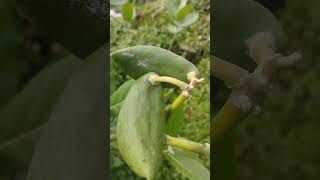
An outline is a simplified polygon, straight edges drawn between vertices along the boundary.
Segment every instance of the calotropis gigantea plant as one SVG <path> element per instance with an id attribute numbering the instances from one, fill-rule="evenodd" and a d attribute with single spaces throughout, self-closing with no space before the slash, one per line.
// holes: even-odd
<path id="1" fill-rule="evenodd" d="M 212 50 L 212 72 L 213 76 L 225 82 L 228 87 L 232 89 L 231 94 L 223 106 L 219 111 L 212 119 L 211 140 L 214 148 L 213 155 L 214 178 L 219 179 L 235 179 L 235 170 L 233 148 L 233 139 L 232 130 L 240 121 L 245 119 L 252 111 L 261 111 L 258 103 L 262 96 L 269 92 L 276 80 L 276 75 L 287 68 L 295 65 L 302 56 L 298 53 L 293 53 L 287 57 L 282 55 L 277 51 L 285 39 L 285 34 L 280 24 L 271 12 L 255 1 L 251 0 L 216 0 L 214 4 L 215 13 L 214 11 L 212 24 L 214 35 L 213 40 L 214 44 Z M 239 61 L 249 64 L 253 62 L 256 66 L 252 72 L 235 65 Z"/>
<path id="2" fill-rule="evenodd" d="M 195 160 L 171 148 L 174 147 L 200 154 L 206 157 L 210 157 L 210 144 L 207 143 L 203 144 L 172 136 L 166 135 L 166 129 L 171 127 L 167 124 L 169 116 L 183 103 L 185 99 L 190 97 L 192 91 L 197 85 L 203 81 L 203 78 L 197 78 L 201 75 L 198 70 L 193 64 L 182 57 L 162 48 L 146 45 L 139 45 L 115 51 L 111 55 L 112 61 L 116 63 L 120 69 L 132 78 L 119 87 L 111 96 L 110 110 L 117 119 L 117 127 L 116 134 L 111 134 L 111 139 L 117 141 L 117 147 L 123 159 L 136 174 L 149 180 L 155 179 L 162 165 L 163 155 L 168 160 L 186 176 L 192 179 L 209 179 L 209 172 L 205 167 Z M 173 103 L 166 107 L 162 88 L 177 86 L 182 91 Z M 165 150 L 165 144 L 168 145 L 169 150 Z"/>

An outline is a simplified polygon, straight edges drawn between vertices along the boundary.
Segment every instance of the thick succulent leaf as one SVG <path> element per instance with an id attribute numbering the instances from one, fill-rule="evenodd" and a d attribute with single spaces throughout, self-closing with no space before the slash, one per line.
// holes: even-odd
<path id="1" fill-rule="evenodd" d="M 74 68 L 76 68 L 80 60 L 75 57 L 69 57 L 49 66 L 41 72 L 33 79 L 30 82 L 20 93 L 11 100 L 11 102 L 0 111 L 0 167 L 0 174 L 12 173 L 7 170 L 16 171 L 26 170 L 28 164 L 32 156 L 34 146 L 40 135 L 41 130 L 46 123 L 49 117 L 53 107 L 58 100 L 66 85 L 72 73 Z"/>
<path id="2" fill-rule="evenodd" d="M 110 106 L 116 105 L 117 104 L 123 101 L 127 95 L 127 94 L 134 83 L 135 81 L 134 79 L 130 79 L 125 82 L 111 95 L 110 100 Z"/>
<path id="3" fill-rule="evenodd" d="M 185 176 L 192 180 L 210 180 L 210 173 L 208 169 L 204 166 L 201 163 L 201 162 L 190 156 L 185 154 L 185 153 L 178 151 L 174 151 L 174 153 L 168 152 L 170 151 L 164 151 L 165 157 L 176 169 Z"/>
<path id="4" fill-rule="evenodd" d="M 82 63 L 80 68 L 75 72 L 51 115 L 47 125 L 45 131 L 38 144 L 31 162 L 27 179 L 32 180 L 56 180 L 60 179 L 75 180 L 86 180 L 90 179 L 99 180 L 105 180 L 107 175 L 107 136 L 109 129 L 107 129 L 107 101 L 108 91 L 105 85 L 107 81 L 107 65 L 106 56 L 107 54 L 105 46 L 89 57 Z"/>

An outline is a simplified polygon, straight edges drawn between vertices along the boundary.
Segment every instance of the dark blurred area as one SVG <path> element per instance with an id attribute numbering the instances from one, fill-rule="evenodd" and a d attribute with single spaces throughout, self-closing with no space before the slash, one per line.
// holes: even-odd
<path id="1" fill-rule="evenodd" d="M 40 33 L 30 22 L 27 17 L 19 8 L 14 1 L 4 0 L 0 2 L 0 10 L 1 14 L 0 19 L 0 76 L 1 83 L 0 90 L 0 107 L 4 105 L 27 84 L 29 80 L 33 77 L 49 63 L 66 54 L 65 50 L 61 46 Z"/>
<path id="2" fill-rule="evenodd" d="M 257 115 L 251 115 L 238 126 L 235 130 L 235 157 L 236 179 L 243 180 L 296 180 L 300 179 L 311 180 L 319 179 L 320 175 L 320 156 L 318 152 L 320 145 L 320 114 L 319 110 L 320 104 L 320 33 L 320 1 L 316 0 L 289 0 L 285 1 L 269 0 L 260 0 L 258 1 L 274 13 L 279 20 L 288 37 L 284 47 L 281 48 L 281 53 L 286 54 L 298 51 L 303 55 L 303 58 L 296 67 L 282 73 L 278 75 L 278 81 L 271 91 L 267 95 L 264 100 L 260 103 L 262 111 Z M 214 104 L 214 110 L 217 111 L 224 103 L 230 92 L 222 81 L 214 81 L 215 87 L 214 101 L 219 103 Z M 248 65 L 240 62 L 239 62 L 239 65 L 244 67 Z"/>

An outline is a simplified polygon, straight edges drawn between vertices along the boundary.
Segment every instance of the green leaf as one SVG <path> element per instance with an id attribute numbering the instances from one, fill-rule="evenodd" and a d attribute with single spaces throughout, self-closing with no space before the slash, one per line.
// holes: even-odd
<path id="1" fill-rule="evenodd" d="M 189 0 L 180 0 L 180 3 L 177 9 L 177 11 L 179 11 L 185 7 L 188 1 Z"/>
<path id="2" fill-rule="evenodd" d="M 193 13 L 188 14 L 184 19 L 181 23 L 180 21 L 180 26 L 182 27 L 186 27 L 194 23 L 198 20 L 199 16 L 199 13 L 195 12 L 191 12 Z"/>
<path id="3" fill-rule="evenodd" d="M 167 151 L 165 151 L 164 154 L 166 159 L 181 173 L 185 176 L 192 180 L 209 180 L 210 178 L 210 173 L 208 169 L 204 166 L 201 163 L 201 162 L 179 151 L 174 151 L 174 153 L 171 153 Z"/>
<path id="4" fill-rule="evenodd" d="M 128 0 L 110 0 L 110 4 L 113 5 L 122 5 L 128 2 Z"/>
<path id="5" fill-rule="evenodd" d="M 110 77 L 109 76 L 110 81 L 109 86 L 110 84 L 110 89 L 109 87 L 110 93 L 109 91 L 110 97 L 112 93 L 116 90 L 118 82 L 117 79 L 118 79 L 117 77 L 118 75 L 118 71 L 117 71 L 115 62 L 111 59 L 110 60 L 110 71 L 109 73 Z"/>
<path id="6" fill-rule="evenodd" d="M 193 12 L 194 5 L 192 4 L 190 4 L 186 6 L 178 11 L 176 18 L 178 21 L 181 21 L 185 19 L 187 15 L 191 13 L 192 12 Z"/>
<path id="7" fill-rule="evenodd" d="M 176 0 L 165 0 L 165 8 L 166 8 L 168 13 L 172 20 L 174 20 L 176 17 L 176 13 L 178 5 Z"/>
<path id="8" fill-rule="evenodd" d="M 123 104 L 123 102 L 120 102 L 110 107 L 110 111 L 113 116 L 118 116 L 119 113 Z"/>
<path id="9" fill-rule="evenodd" d="M 125 21 L 129 21 L 133 19 L 135 16 L 135 9 L 134 4 L 130 3 L 125 3 L 127 4 L 122 5 L 121 11 L 123 18 Z"/>
<path id="10" fill-rule="evenodd" d="M 56 105 L 52 113 L 45 130 L 37 146 L 31 162 L 27 178 L 29 180 L 86 180 L 90 179 L 99 180 L 105 180 L 107 177 L 107 144 L 106 134 L 108 133 L 106 120 L 107 114 L 106 106 L 107 108 L 106 97 L 108 96 L 107 89 L 105 85 L 107 81 L 106 74 L 106 51 L 104 46 L 86 59 L 72 76 L 70 81 L 61 97 L 60 101 Z"/>
<path id="11" fill-rule="evenodd" d="M 179 106 L 170 116 L 167 123 L 167 129 L 166 133 L 172 136 L 177 136 L 177 135 L 184 125 L 184 104 L 183 104 Z"/>
<path id="12" fill-rule="evenodd" d="M 168 27 L 169 32 L 173 33 L 174 34 L 179 33 L 177 32 L 181 31 L 181 28 L 177 26 L 169 24 Z"/>
<path id="13" fill-rule="evenodd" d="M 110 100 L 110 106 L 113 106 L 123 101 L 127 95 L 127 94 L 134 83 L 135 81 L 134 79 L 130 79 L 125 82 L 111 95 Z"/>
<path id="14" fill-rule="evenodd" d="M 59 99 L 74 70 L 81 61 L 75 57 L 68 57 L 57 62 L 57 63 L 50 65 L 41 72 L 33 79 L 29 83 L 19 94 L 12 99 L 8 105 L 3 108 L 0 112 L 0 175 L 2 174 L 13 173 L 8 170 L 25 171 L 32 156 L 34 147 L 40 135 L 40 133 L 45 125 L 55 104 Z"/>

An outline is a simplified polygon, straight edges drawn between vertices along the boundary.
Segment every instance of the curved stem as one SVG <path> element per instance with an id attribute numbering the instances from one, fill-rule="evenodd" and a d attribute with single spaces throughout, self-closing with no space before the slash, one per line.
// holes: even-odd
<path id="1" fill-rule="evenodd" d="M 186 99 L 187 98 L 184 91 L 183 90 L 180 94 L 171 105 L 169 111 L 172 112 L 176 110 Z"/>
<path id="2" fill-rule="evenodd" d="M 235 106 L 233 102 L 232 97 L 230 96 L 222 108 L 214 118 L 212 124 L 212 129 L 211 136 L 213 139 L 213 143 L 215 144 L 219 142 L 222 138 L 224 136 L 241 120 L 245 118 L 247 114 L 243 113 L 240 109 Z"/>
<path id="3" fill-rule="evenodd" d="M 186 150 L 201 154 L 203 154 L 207 156 L 210 156 L 210 144 L 203 144 L 191 141 L 184 139 L 173 137 L 166 135 L 166 138 L 165 143 L 168 145 L 181 148 Z"/>
<path id="4" fill-rule="evenodd" d="M 149 77 L 149 81 L 153 84 L 157 84 L 161 82 L 169 83 L 179 87 L 181 89 L 185 89 L 188 85 L 188 84 L 182 81 L 171 77 L 165 76 L 152 75 Z"/>
<path id="5" fill-rule="evenodd" d="M 165 144 L 172 146 L 181 148 L 182 149 L 209 156 L 210 154 L 210 144 L 203 144 L 180 138 L 173 137 L 168 135 L 166 135 L 165 138 Z M 110 137 L 110 141 L 114 141 L 117 139 L 117 135 L 115 134 L 111 134 Z"/>
<path id="6" fill-rule="evenodd" d="M 214 56 L 212 56 L 212 67 L 211 67 L 213 75 L 214 76 L 219 79 L 224 80 L 227 85 L 232 86 L 236 85 L 237 84 L 241 81 L 241 79 L 249 75 L 249 72 L 242 68 L 238 66 L 233 64 Z"/>

